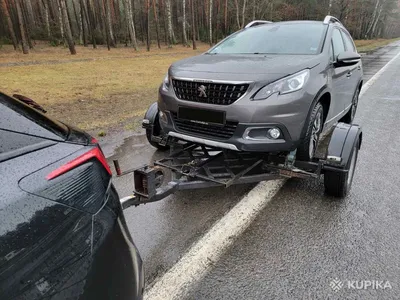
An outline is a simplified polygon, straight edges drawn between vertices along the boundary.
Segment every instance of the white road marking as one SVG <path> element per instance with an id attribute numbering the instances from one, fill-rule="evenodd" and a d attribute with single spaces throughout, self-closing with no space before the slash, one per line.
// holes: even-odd
<path id="1" fill-rule="evenodd" d="M 395 56 L 384 66 L 373 76 L 364 84 L 361 90 L 359 97 L 362 97 L 365 93 L 376 81 L 386 70 L 400 55 L 400 52 Z"/>
<path id="2" fill-rule="evenodd" d="M 223 217 L 196 243 L 195 243 L 183 257 L 145 293 L 145 300 L 156 300 L 181 299 L 188 291 L 192 283 L 199 281 L 218 260 L 224 252 L 234 241 L 236 237 L 240 236 L 251 223 L 258 214 L 274 196 L 284 184 L 285 180 L 274 180 L 260 183 L 253 189 Z"/>
<path id="3" fill-rule="evenodd" d="M 235 239 L 242 234 L 260 212 L 264 209 L 267 204 L 275 195 L 284 184 L 286 180 L 274 180 L 260 183 L 252 190 L 232 209 L 211 228 L 198 242 L 194 244 L 184 256 L 166 273 L 150 287 L 146 290 L 145 297 L 146 300 L 158 300 L 181 299 L 189 290 L 192 284 L 200 280 L 221 256 L 233 243 Z M 360 98 L 400 55 L 400 52 L 394 57 L 373 76 L 364 85 L 360 93 Z"/>

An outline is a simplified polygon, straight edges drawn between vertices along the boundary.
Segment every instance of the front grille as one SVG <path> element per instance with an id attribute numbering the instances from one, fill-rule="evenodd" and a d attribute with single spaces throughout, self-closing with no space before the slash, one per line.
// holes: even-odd
<path id="1" fill-rule="evenodd" d="M 176 113 L 173 113 L 172 115 L 175 126 L 179 132 L 193 133 L 197 135 L 205 136 L 214 138 L 227 139 L 232 137 L 237 127 L 238 123 L 234 122 L 227 121 L 225 125 L 221 126 L 210 124 L 203 124 L 192 122 L 188 120 L 180 119 L 178 118 Z"/>
<path id="2" fill-rule="evenodd" d="M 248 91 L 249 84 L 232 84 L 210 83 L 206 83 L 191 81 L 180 80 L 172 79 L 173 88 L 177 97 L 182 100 L 204 103 L 222 105 L 230 105 L 244 95 Z"/>

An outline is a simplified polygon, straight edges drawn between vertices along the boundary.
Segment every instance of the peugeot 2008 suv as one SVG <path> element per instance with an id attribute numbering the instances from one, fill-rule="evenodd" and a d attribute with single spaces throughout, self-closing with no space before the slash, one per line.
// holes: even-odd
<path id="1" fill-rule="evenodd" d="M 356 112 L 358 97 L 362 84 L 362 67 L 360 58 L 350 34 L 336 18 L 327 16 L 323 22 L 315 21 L 295 21 L 274 23 L 268 22 L 252 22 L 246 28 L 231 35 L 204 54 L 179 61 L 171 66 L 159 90 L 158 104 L 160 129 L 166 135 L 211 146 L 240 151 L 269 152 L 280 152 L 297 150 L 297 159 L 309 160 L 313 157 L 321 133 L 330 129 L 340 120 L 351 124 Z"/>

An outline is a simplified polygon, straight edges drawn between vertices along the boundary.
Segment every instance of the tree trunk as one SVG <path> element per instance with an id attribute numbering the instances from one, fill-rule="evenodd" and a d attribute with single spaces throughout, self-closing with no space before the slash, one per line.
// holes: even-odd
<path id="1" fill-rule="evenodd" d="M 227 35 L 228 29 L 228 0 L 225 0 L 224 13 L 224 34 Z"/>
<path id="2" fill-rule="evenodd" d="M 58 8 L 58 16 L 59 20 L 60 32 L 61 38 L 63 43 L 65 43 L 64 29 L 63 16 L 61 5 L 61 0 L 57 0 Z"/>
<path id="3" fill-rule="evenodd" d="M 23 3 L 25 3 L 26 8 L 27 12 L 28 25 L 33 26 L 37 25 L 36 24 L 33 12 L 33 9 L 31 0 L 24 0 Z M 21 4 L 21 8 L 23 7 Z"/>
<path id="4" fill-rule="evenodd" d="M 186 29 L 186 0 L 182 0 L 182 4 L 183 10 L 182 14 L 183 14 L 182 28 L 183 32 L 183 44 L 184 46 L 188 46 L 188 43 Z"/>
<path id="5" fill-rule="evenodd" d="M 96 24 L 95 13 L 94 8 L 91 3 L 90 0 L 81 0 L 84 7 L 85 13 L 87 15 L 87 19 L 90 27 L 91 29 L 91 35 L 93 48 L 95 49 L 97 48 L 96 35 Z"/>
<path id="6" fill-rule="evenodd" d="M 61 7 L 62 13 L 62 18 L 64 23 L 64 27 L 66 35 L 67 41 L 71 55 L 75 55 L 76 53 L 76 51 L 73 39 L 70 25 L 68 15 L 67 9 L 66 5 L 65 0 L 60 0 Z"/>
<path id="7" fill-rule="evenodd" d="M 147 47 L 147 51 L 150 51 L 150 0 L 146 0 L 146 27 L 147 31 L 146 36 Z"/>
<path id="8" fill-rule="evenodd" d="M 238 0 L 235 0 L 236 12 L 236 17 L 237 25 L 238 29 L 241 29 L 240 18 L 239 5 Z"/>
<path id="9" fill-rule="evenodd" d="M 135 50 L 138 50 L 138 48 L 136 36 L 135 27 L 133 19 L 133 9 L 130 0 L 124 0 L 126 14 L 128 26 L 128 30 L 131 42 Z"/>
<path id="10" fill-rule="evenodd" d="M 365 35 L 365 38 L 367 38 L 371 31 L 375 23 L 376 17 L 378 10 L 378 9 L 380 2 L 381 1 L 377 0 L 373 13 L 372 18 Z"/>
<path id="11" fill-rule="evenodd" d="M 80 16 L 82 20 L 83 38 L 83 43 L 86 48 L 88 45 L 89 27 L 89 22 L 87 12 L 85 5 L 84 0 L 80 0 Z"/>
<path id="12" fill-rule="evenodd" d="M 106 26 L 107 36 L 108 42 L 111 47 L 115 47 L 116 45 L 114 40 L 114 36 L 112 22 L 111 13 L 110 0 L 104 0 L 105 2 L 105 6 L 104 6 L 106 21 Z"/>
<path id="13" fill-rule="evenodd" d="M 212 32 L 213 32 L 212 29 L 212 21 L 213 5 L 213 0 L 209 0 L 209 39 L 210 45 L 211 47 L 213 43 Z"/>
<path id="14" fill-rule="evenodd" d="M 153 5 L 154 17 L 156 25 L 156 32 L 158 48 L 161 49 L 159 33 L 159 19 L 157 10 L 156 1 L 157 0 L 154 0 L 152 1 Z M 158 0 L 157 1 L 158 3 Z"/>
<path id="15" fill-rule="evenodd" d="M 253 10 L 252 21 L 256 20 L 256 0 L 253 0 Z"/>
<path id="16" fill-rule="evenodd" d="M 29 54 L 29 48 L 27 39 L 25 31 L 25 27 L 23 15 L 20 0 L 15 0 L 18 17 L 19 23 L 20 32 L 21 36 L 22 44 L 22 49 L 24 54 Z"/>
<path id="17" fill-rule="evenodd" d="M 10 35 L 11 38 L 13 43 L 14 49 L 15 50 L 19 49 L 18 41 L 17 40 L 14 30 L 13 25 L 8 8 L 7 3 L 4 1 L 6 0 L 0 0 L 3 13 L 5 16 Z"/>
<path id="18" fill-rule="evenodd" d="M 243 2 L 242 17 L 242 23 L 241 27 L 242 29 L 245 25 L 245 16 L 246 4 L 247 0 L 244 0 Z"/>
<path id="19" fill-rule="evenodd" d="M 194 0 L 190 0 L 191 2 L 191 10 L 192 28 L 192 38 L 193 50 L 195 50 L 197 49 L 196 42 L 196 36 L 195 19 L 195 11 Z"/>
<path id="20" fill-rule="evenodd" d="M 169 45 L 168 30 L 168 25 L 166 9 L 166 5 L 164 5 L 164 0 L 161 0 L 161 4 L 163 9 L 162 8 L 163 14 L 163 19 L 164 27 L 163 25 L 164 31 L 165 45 Z"/>
<path id="21" fill-rule="evenodd" d="M 49 5 L 48 0 L 43 0 L 44 10 L 44 16 L 46 28 L 47 34 L 49 39 L 50 38 L 51 38 L 50 18 L 49 15 Z"/>
<path id="22" fill-rule="evenodd" d="M 76 5 L 75 0 L 72 0 L 73 8 L 79 31 L 79 42 L 82 46 L 83 42 L 83 25 L 82 16 L 80 12 L 79 10 L 78 12 Z"/>
<path id="23" fill-rule="evenodd" d="M 174 39 L 174 35 L 173 31 L 172 22 L 171 3 L 171 0 L 165 0 L 167 18 L 168 26 L 168 46 L 171 47 L 173 43 L 174 45 L 176 42 Z"/>

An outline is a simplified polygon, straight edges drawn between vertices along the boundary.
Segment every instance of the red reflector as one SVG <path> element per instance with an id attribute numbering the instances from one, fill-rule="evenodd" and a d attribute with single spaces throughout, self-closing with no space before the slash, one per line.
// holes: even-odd
<path id="1" fill-rule="evenodd" d="M 98 144 L 98 140 L 96 138 L 92 137 L 91 144 Z"/>
<path id="2" fill-rule="evenodd" d="M 88 152 L 76 158 L 60 167 L 52 172 L 46 176 L 46 179 L 49 180 L 53 179 L 59 176 L 88 161 L 93 158 L 96 158 L 104 167 L 109 174 L 112 175 L 111 169 L 110 168 L 104 156 L 100 150 L 100 149 L 96 147 Z"/>

